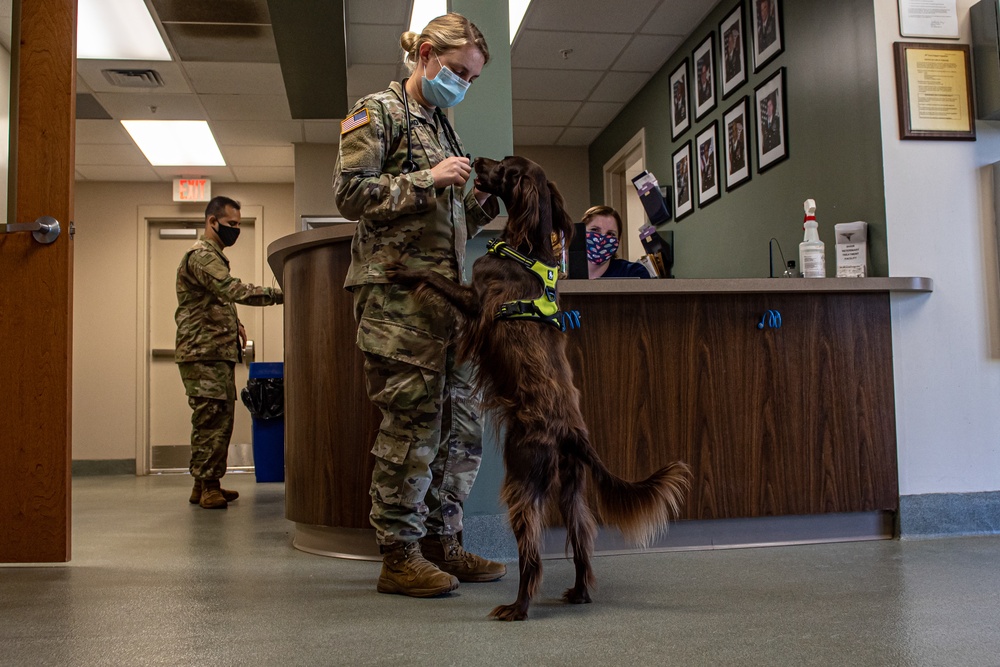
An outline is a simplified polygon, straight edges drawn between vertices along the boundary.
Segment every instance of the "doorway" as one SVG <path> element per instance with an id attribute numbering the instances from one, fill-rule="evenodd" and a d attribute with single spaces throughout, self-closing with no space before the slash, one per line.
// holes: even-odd
<path id="1" fill-rule="evenodd" d="M 620 242 L 622 258 L 632 261 L 637 261 L 646 253 L 639 240 L 639 229 L 647 223 L 644 208 L 631 180 L 645 170 L 645 131 L 641 128 L 604 166 L 604 202 L 619 212 L 622 219 L 623 228 Z"/>
<path id="2" fill-rule="evenodd" d="M 174 358 L 176 328 L 173 316 L 177 305 L 175 282 L 178 263 L 203 230 L 205 220 L 203 216 L 195 218 L 146 218 L 147 268 L 145 285 L 147 330 L 145 365 L 147 388 L 144 404 L 147 428 L 142 459 L 147 461 L 143 473 L 187 472 L 190 458 L 191 413 Z M 255 218 L 242 217 L 240 241 L 224 251 L 230 262 L 231 273 L 245 282 L 260 283 L 255 270 L 256 247 Z M 228 471 L 253 471 L 251 417 L 237 397 L 236 414 L 228 461 Z M 249 349 L 251 340 L 258 351 L 263 320 L 261 308 L 237 305 L 238 316 L 246 329 Z M 245 363 L 236 365 L 237 392 L 246 385 L 249 366 Z"/>

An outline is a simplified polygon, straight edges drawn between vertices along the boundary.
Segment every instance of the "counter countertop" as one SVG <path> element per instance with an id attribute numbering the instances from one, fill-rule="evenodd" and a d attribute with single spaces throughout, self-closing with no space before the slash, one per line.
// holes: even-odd
<path id="1" fill-rule="evenodd" d="M 873 277 L 868 278 L 783 278 L 663 279 L 630 279 L 560 280 L 558 286 L 559 294 L 686 294 L 705 293 L 720 294 L 743 293 L 808 293 L 841 292 L 933 292 L 933 280 L 925 277 Z"/>
<path id="2" fill-rule="evenodd" d="M 873 277 L 869 278 L 742 278 L 698 279 L 682 278 L 657 280 L 627 279 L 572 280 L 564 279 L 559 281 L 558 287 L 560 294 L 684 294 L 707 293 L 711 294 L 752 293 L 894 292 L 907 292 L 924 293 L 933 291 L 933 279 L 925 277 Z M 352 240 L 355 224 L 342 224 L 299 232 L 275 240 L 267 248 L 268 264 L 281 285 L 284 263 L 289 255 L 316 246 Z"/>

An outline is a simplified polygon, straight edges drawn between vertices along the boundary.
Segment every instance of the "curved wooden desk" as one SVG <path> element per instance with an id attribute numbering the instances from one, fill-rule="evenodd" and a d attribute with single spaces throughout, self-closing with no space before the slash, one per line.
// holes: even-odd
<path id="1" fill-rule="evenodd" d="M 902 277 L 854 279 L 711 279 L 560 281 L 561 307 L 584 312 L 583 328 L 572 333 L 568 350 L 594 445 L 614 473 L 637 480 L 670 460 L 683 459 L 692 466 L 693 488 L 681 517 L 694 527 L 730 533 L 746 531 L 730 522 L 749 518 L 870 516 L 874 532 L 889 537 L 898 501 L 889 293 L 926 293 L 934 289 L 931 279 Z M 292 234 L 268 247 L 268 262 L 285 291 L 286 457 L 286 517 L 297 524 L 293 544 L 303 551 L 354 558 L 379 559 L 368 517 L 370 475 L 375 461 L 368 452 L 382 418 L 366 395 L 351 295 L 341 287 L 349 264 L 353 224 Z M 701 548 L 720 537 L 695 534 L 687 548 Z M 781 313 L 781 327 L 761 319 L 770 309 Z M 760 542 L 795 541 L 781 535 Z"/>
<path id="2" fill-rule="evenodd" d="M 341 225 L 301 232 L 277 240 L 268 246 L 268 262 L 285 293 L 284 315 L 285 371 L 285 514 L 296 526 L 293 544 L 298 549 L 323 555 L 380 560 L 372 528 L 369 523 L 370 499 L 368 493 L 374 461 L 369 451 L 382 417 L 366 395 L 362 355 L 354 344 L 356 329 L 351 294 L 342 287 L 350 261 L 350 246 L 354 225 Z"/>

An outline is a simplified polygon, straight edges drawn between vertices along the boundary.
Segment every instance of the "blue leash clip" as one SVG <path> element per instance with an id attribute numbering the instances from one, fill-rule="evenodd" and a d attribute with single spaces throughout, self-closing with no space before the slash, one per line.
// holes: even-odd
<path id="1" fill-rule="evenodd" d="M 780 312 L 775 310 L 768 310 L 762 317 L 761 321 L 756 325 L 758 329 L 763 330 L 766 326 L 775 329 L 781 327 L 782 321 Z"/>

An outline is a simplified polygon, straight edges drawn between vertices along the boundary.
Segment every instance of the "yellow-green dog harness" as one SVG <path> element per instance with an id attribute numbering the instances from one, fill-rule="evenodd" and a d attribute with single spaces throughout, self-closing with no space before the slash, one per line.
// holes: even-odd
<path id="1" fill-rule="evenodd" d="M 516 261 L 520 266 L 533 274 L 542 282 L 543 294 L 534 300 L 516 300 L 503 303 L 494 315 L 495 319 L 529 319 L 552 325 L 562 331 L 566 331 L 567 325 L 571 328 L 580 328 L 580 317 L 578 311 L 559 311 L 556 303 L 558 272 L 558 267 L 548 265 L 521 254 L 499 238 L 488 242 L 488 252 L 502 258 Z"/>

